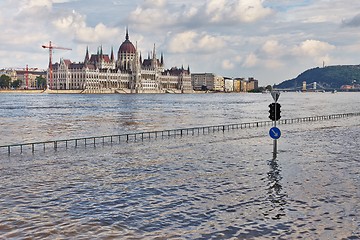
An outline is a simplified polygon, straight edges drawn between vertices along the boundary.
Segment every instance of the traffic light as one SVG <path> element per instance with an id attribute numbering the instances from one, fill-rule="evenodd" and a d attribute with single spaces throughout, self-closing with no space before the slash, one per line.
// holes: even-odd
<path id="1" fill-rule="evenodd" d="M 276 112 L 275 116 L 275 120 L 279 120 L 281 117 L 280 112 L 281 114 L 281 109 L 280 111 L 281 105 L 279 103 L 275 103 L 275 109 L 276 107 L 275 114 Z"/>
<path id="2" fill-rule="evenodd" d="M 275 121 L 275 103 L 271 103 L 269 106 L 270 109 L 269 112 L 270 113 L 269 118 L 274 121 Z"/>
<path id="3" fill-rule="evenodd" d="M 269 118 L 274 121 L 279 120 L 281 118 L 280 114 L 281 112 L 280 107 L 281 109 L 281 105 L 278 103 L 271 103 L 269 106 L 270 109 L 269 112 L 270 113 Z"/>

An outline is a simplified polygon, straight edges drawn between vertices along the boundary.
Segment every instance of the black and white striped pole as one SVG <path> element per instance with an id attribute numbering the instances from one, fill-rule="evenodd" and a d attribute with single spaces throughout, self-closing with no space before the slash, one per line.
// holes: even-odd
<path id="1" fill-rule="evenodd" d="M 273 159 L 274 161 L 277 157 L 277 139 L 279 139 L 281 135 L 281 133 L 280 129 L 276 127 L 276 122 L 281 118 L 280 114 L 281 112 L 280 107 L 281 109 L 281 105 L 278 103 L 277 102 L 279 98 L 280 94 L 280 92 L 274 91 L 272 91 L 271 94 L 274 100 L 274 102 L 269 105 L 270 110 L 269 111 L 270 114 L 269 117 L 272 121 L 273 119 L 273 127 L 269 130 L 269 134 L 270 136 L 273 140 Z"/>

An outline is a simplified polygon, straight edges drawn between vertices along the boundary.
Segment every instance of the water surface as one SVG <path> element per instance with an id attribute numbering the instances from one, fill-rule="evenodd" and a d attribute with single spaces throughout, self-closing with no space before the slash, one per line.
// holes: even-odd
<path id="1" fill-rule="evenodd" d="M 268 127 L 234 130 L 203 135 L 167 137 L 134 142 L 91 147 L 61 149 L 56 152 L 52 151 L 7 155 L 1 155 L 0 174 L 0 238 L 7 239 L 245 239 L 356 239 L 360 238 L 359 199 L 360 195 L 359 154 L 360 116 L 342 119 L 280 126 L 282 133 L 277 161 L 271 161 L 272 141 L 268 135 Z M 0 107 L 2 144 L 23 141 L 66 138 L 75 136 L 113 134 L 134 131 L 167 129 L 171 128 L 266 120 L 268 115 L 268 105 L 272 100 L 268 94 L 204 94 L 200 95 L 0 95 L 1 99 L 7 99 L 6 103 Z M 284 93 L 280 98 L 284 118 L 321 115 L 346 112 L 358 112 L 359 95 L 355 93 L 319 94 Z"/>

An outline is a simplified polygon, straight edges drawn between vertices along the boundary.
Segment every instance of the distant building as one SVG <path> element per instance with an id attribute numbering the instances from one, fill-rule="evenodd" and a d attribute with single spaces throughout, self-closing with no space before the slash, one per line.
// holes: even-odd
<path id="1" fill-rule="evenodd" d="M 201 90 L 220 91 L 224 91 L 224 77 L 218 76 L 212 73 L 193 73 L 195 74 L 191 74 L 191 79 L 194 90 Z"/>
<path id="2" fill-rule="evenodd" d="M 250 91 L 254 90 L 258 88 L 258 80 L 255 79 L 251 77 L 251 78 L 248 79 L 246 86 L 246 91 Z"/>
<path id="3" fill-rule="evenodd" d="M 234 92 L 234 80 L 232 79 L 227 78 L 226 80 L 225 78 L 225 85 L 224 89 L 225 87 L 225 92 Z"/>
<path id="4" fill-rule="evenodd" d="M 258 80 L 251 77 L 247 80 L 244 78 L 231 78 L 218 76 L 212 73 L 195 73 L 191 75 L 192 83 L 194 90 L 199 91 L 209 90 L 212 91 L 238 92 L 246 92 L 251 91 L 258 88 Z"/>
<path id="5" fill-rule="evenodd" d="M 37 70 L 28 70 L 30 71 L 22 70 L 17 70 L 16 73 L 15 77 L 16 79 L 21 81 L 22 83 L 21 87 L 27 87 L 30 89 L 36 89 L 38 88 L 36 80 L 37 77 L 41 77 L 46 78 L 47 73 L 45 72 L 47 71 Z M 26 80 L 27 78 L 28 86 L 26 86 L 26 85 Z"/>
<path id="6" fill-rule="evenodd" d="M 242 92 L 247 92 L 247 81 L 241 81 L 240 85 L 241 83 L 241 89 L 240 87 L 241 91 Z"/>
<path id="7" fill-rule="evenodd" d="M 235 78 L 234 81 L 234 92 L 246 92 L 247 90 L 247 80 L 246 82 L 245 78 Z"/>
<path id="8" fill-rule="evenodd" d="M 146 59 L 142 59 L 141 54 L 129 39 L 128 29 L 126 32 L 125 41 L 120 45 L 116 60 L 113 49 L 111 49 L 111 55 L 104 54 L 102 46 L 98 49 L 97 53 L 90 56 L 88 47 L 86 51 L 84 62 L 75 63 L 65 59 L 61 59 L 59 63 L 55 63 L 52 67 L 53 71 L 52 79 L 50 76 L 50 71 L 48 71 L 48 80 L 54 80 L 48 82 L 51 89 L 62 89 L 71 90 L 76 89 L 81 90 L 85 93 L 145 93 L 166 93 L 164 92 L 188 93 L 192 92 L 190 68 L 184 69 L 183 67 L 179 68 L 175 67 L 165 70 L 163 54 L 158 60 L 155 45 L 151 54 Z"/>
<path id="9" fill-rule="evenodd" d="M 249 77 L 247 81 L 245 78 L 235 78 L 234 81 L 234 92 L 246 92 L 251 91 L 258 88 L 258 80 L 255 79 L 251 77 L 250 79 Z"/>
<path id="10" fill-rule="evenodd" d="M 9 76 L 12 82 L 19 80 L 21 81 L 21 88 L 25 88 L 26 86 L 26 80 L 27 78 L 28 85 L 27 87 L 31 89 L 36 89 L 37 87 L 36 77 L 42 77 L 46 78 L 47 73 L 43 70 L 35 69 L 30 69 L 26 70 L 24 67 L 24 69 L 20 69 L 16 68 L 12 69 L 11 68 L 9 69 L 5 69 L 1 70 L 1 75 L 3 74 Z"/>

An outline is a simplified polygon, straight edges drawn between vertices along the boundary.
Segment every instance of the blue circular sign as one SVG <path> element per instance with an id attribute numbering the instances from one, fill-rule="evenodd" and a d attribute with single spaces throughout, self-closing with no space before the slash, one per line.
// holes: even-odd
<path id="1" fill-rule="evenodd" d="M 271 138 L 275 139 L 279 139 L 281 135 L 281 133 L 280 129 L 276 127 L 272 127 L 269 131 L 269 134 Z"/>

